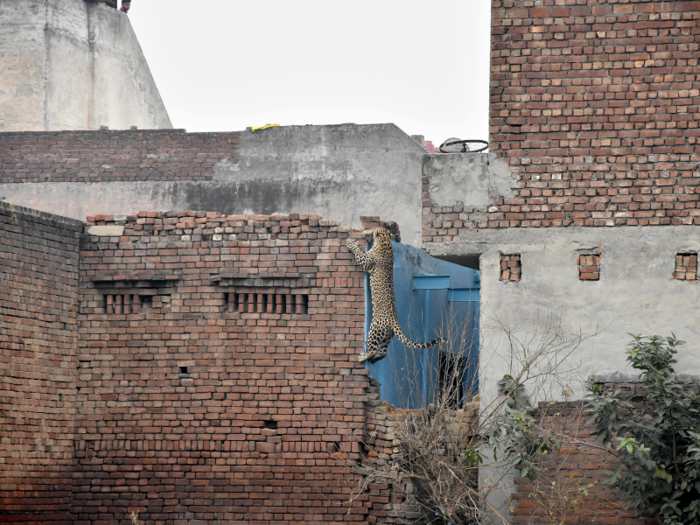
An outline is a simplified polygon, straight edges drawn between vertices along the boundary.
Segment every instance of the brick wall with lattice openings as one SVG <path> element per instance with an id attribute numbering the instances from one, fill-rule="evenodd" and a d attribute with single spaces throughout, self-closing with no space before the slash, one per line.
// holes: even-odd
<path id="1" fill-rule="evenodd" d="M 138 520 L 148 523 L 179 521 L 172 516 L 203 516 L 222 501 L 234 501 L 222 522 L 238 523 L 267 522 L 294 523 L 404 523 L 403 508 L 392 508 L 392 487 L 373 485 L 351 509 L 347 504 L 359 479 L 351 465 L 368 457 L 361 439 L 366 424 L 379 429 L 379 384 L 371 384 L 366 367 L 356 357 L 363 351 L 365 331 L 365 275 L 345 243 L 355 237 L 364 249 L 366 241 L 361 233 L 312 215 L 223 215 L 218 212 L 142 212 L 127 217 L 122 235 L 111 237 L 87 234 L 82 238 L 78 360 L 91 363 L 74 375 L 78 392 L 70 400 L 76 417 L 75 459 L 71 466 L 77 488 L 69 504 L 76 523 L 129 521 L 130 508 L 143 508 Z M 381 430 L 372 442 L 373 450 L 390 455 L 394 445 Z M 149 480 L 147 485 L 135 483 L 126 494 L 114 480 Z M 104 312 L 110 295 L 113 310 L 121 298 L 122 314 Z M 295 481 L 301 472 L 314 474 L 301 488 Z M 186 477 L 197 470 L 197 494 Z M 153 296 L 154 306 L 144 310 L 143 298 Z M 134 296 L 139 296 L 139 313 L 133 313 Z M 157 298 L 168 301 L 157 309 Z M 125 297 L 131 313 L 124 313 Z"/>
<path id="2" fill-rule="evenodd" d="M 143 308 L 149 308 L 152 304 L 152 297 L 147 295 L 145 297 L 138 294 L 116 294 L 114 295 L 105 295 L 105 311 L 107 315 L 115 314 L 120 315 L 122 314 L 127 315 L 132 313 L 137 315 L 141 310 Z"/>
<path id="3" fill-rule="evenodd" d="M 249 290 L 244 289 L 231 292 L 226 292 L 226 311 L 230 313 L 256 313 L 279 314 L 307 314 L 309 297 L 308 294 L 295 294 L 282 292 Z"/>
<path id="4" fill-rule="evenodd" d="M 96 272 L 91 280 L 94 287 L 90 290 L 83 290 L 81 305 L 81 313 L 86 314 L 101 313 L 112 316 L 143 314 L 145 310 L 152 309 L 159 313 L 163 313 L 163 309 L 170 307 L 171 297 L 175 289 L 175 285 L 180 277 L 174 275 L 143 271 L 130 273 L 126 272 Z"/>

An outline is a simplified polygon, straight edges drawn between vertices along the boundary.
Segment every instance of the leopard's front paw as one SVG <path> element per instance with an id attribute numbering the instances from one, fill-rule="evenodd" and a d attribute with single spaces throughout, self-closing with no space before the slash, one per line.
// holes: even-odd
<path id="1" fill-rule="evenodd" d="M 371 355 L 367 353 L 364 353 L 359 356 L 358 357 L 359 362 L 364 362 L 370 359 L 371 359 L 372 356 Z"/>
<path id="2" fill-rule="evenodd" d="M 356 240 L 354 239 L 348 239 L 346 242 L 346 246 L 352 250 L 353 249 L 358 248 L 358 244 Z"/>

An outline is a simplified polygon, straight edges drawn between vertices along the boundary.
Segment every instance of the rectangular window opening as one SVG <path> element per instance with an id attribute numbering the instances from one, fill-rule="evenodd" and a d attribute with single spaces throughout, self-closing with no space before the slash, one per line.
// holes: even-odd
<path id="1" fill-rule="evenodd" d="M 145 296 L 140 296 L 141 307 L 144 308 L 151 308 L 153 304 L 153 296 L 147 295 L 143 295 Z"/>
<path id="2" fill-rule="evenodd" d="M 688 251 L 686 252 L 680 252 L 676 254 L 675 263 L 675 269 L 673 275 L 673 279 L 688 281 L 697 281 L 698 253 Z"/>
<path id="3" fill-rule="evenodd" d="M 522 270 L 521 265 L 521 254 L 501 254 L 500 259 L 500 280 L 504 282 L 519 282 L 521 279 Z"/>
<path id="4" fill-rule="evenodd" d="M 579 267 L 579 280 L 586 281 L 596 281 L 600 280 L 600 266 L 602 257 L 602 253 L 600 251 L 585 253 L 579 253 L 574 256 Z"/>

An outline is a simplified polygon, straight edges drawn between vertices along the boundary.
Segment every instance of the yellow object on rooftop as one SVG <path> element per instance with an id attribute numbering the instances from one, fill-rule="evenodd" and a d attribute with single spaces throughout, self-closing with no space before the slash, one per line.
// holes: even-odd
<path id="1" fill-rule="evenodd" d="M 251 130 L 253 132 L 266 129 L 273 127 L 278 127 L 281 125 L 279 124 L 267 124 L 267 125 L 255 127 L 252 127 Z"/>

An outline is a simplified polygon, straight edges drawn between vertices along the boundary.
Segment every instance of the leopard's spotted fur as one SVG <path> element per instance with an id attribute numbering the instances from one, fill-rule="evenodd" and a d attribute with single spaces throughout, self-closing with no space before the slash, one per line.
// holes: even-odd
<path id="1" fill-rule="evenodd" d="M 372 296 L 373 314 L 366 344 L 366 352 L 359 357 L 360 362 L 368 361 L 375 362 L 387 356 L 387 349 L 394 335 L 406 346 L 413 349 L 424 349 L 446 341 L 441 337 L 427 343 L 417 343 L 408 339 L 402 331 L 398 323 L 396 309 L 393 280 L 393 270 L 394 258 L 390 235 L 387 229 L 379 227 L 373 231 L 374 243 L 373 247 L 366 253 L 361 250 L 355 240 L 348 240 L 347 245 L 364 271 L 370 275 L 370 287 Z"/>

